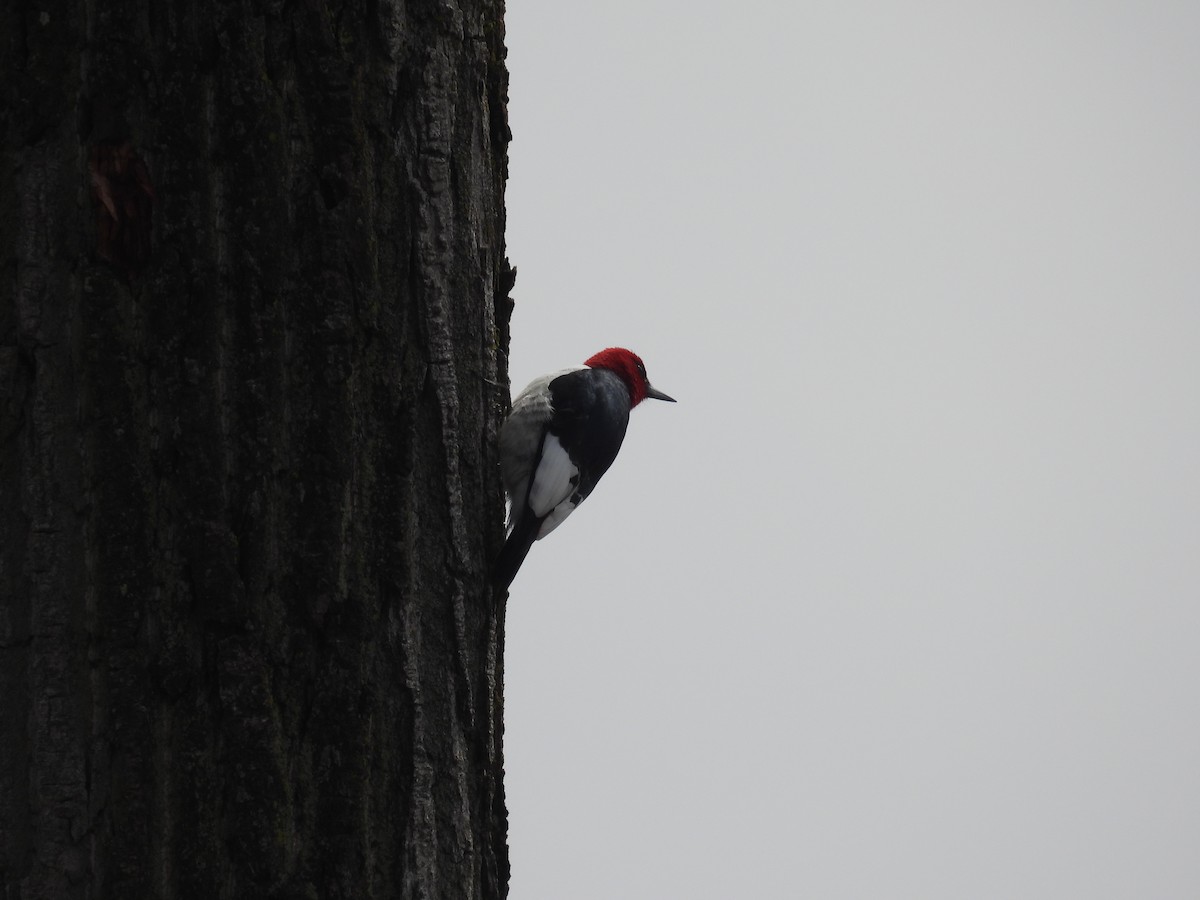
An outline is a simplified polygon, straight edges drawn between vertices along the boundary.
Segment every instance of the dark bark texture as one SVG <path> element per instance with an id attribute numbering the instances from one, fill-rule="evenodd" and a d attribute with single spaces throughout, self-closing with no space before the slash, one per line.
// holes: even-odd
<path id="1" fill-rule="evenodd" d="M 508 269 L 503 241 L 507 136 L 502 0 L 93 0 L 80 4 L 7 2 L 0 14 L 0 142 L 0 896 L 7 898 L 493 898 L 506 896 L 508 875 L 501 749 L 503 606 L 490 596 L 486 569 L 503 536 L 494 434 L 507 400 Z"/>

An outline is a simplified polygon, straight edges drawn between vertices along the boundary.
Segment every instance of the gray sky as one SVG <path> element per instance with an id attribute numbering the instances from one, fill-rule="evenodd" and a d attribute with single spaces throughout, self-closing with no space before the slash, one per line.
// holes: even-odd
<path id="1" fill-rule="evenodd" d="M 514 900 L 761 898 L 1194 900 L 1200 896 L 1200 13 L 1197 3 L 698 3 L 508 0 L 511 166 L 508 200 L 510 256 L 518 268 L 512 350 L 513 387 L 617 343 L 642 354 L 655 384 L 680 400 L 635 410 L 622 455 L 585 505 L 531 553 L 508 602 L 505 742 Z"/>

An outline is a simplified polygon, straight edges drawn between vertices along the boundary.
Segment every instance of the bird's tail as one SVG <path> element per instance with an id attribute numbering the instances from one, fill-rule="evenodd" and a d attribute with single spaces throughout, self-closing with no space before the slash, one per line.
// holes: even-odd
<path id="1" fill-rule="evenodd" d="M 504 546 L 493 565 L 492 581 L 495 586 L 506 590 L 515 577 L 536 538 L 542 521 L 528 513 L 518 518 L 508 536 Z"/>

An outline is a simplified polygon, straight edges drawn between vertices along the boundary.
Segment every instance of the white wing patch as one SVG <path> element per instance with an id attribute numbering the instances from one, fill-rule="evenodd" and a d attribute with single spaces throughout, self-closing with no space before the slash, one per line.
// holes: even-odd
<path id="1" fill-rule="evenodd" d="M 549 383 L 561 375 L 586 369 L 586 366 L 575 366 L 545 375 L 532 382 L 514 401 L 510 415 L 501 428 L 500 439 L 502 476 L 511 502 L 509 529 L 513 526 L 516 514 L 516 505 L 524 502 L 529 478 L 534 480 L 527 494 L 530 508 L 538 518 L 544 517 L 537 538 L 542 538 L 560 524 L 576 507 L 571 499 L 578 485 L 578 472 L 557 437 L 546 433 L 537 471 L 530 472 L 544 425 L 551 415 Z"/>
<path id="2" fill-rule="evenodd" d="M 556 528 L 575 508 L 575 504 L 568 500 L 561 503 L 543 520 L 536 539 L 540 540 Z"/>
<path id="3" fill-rule="evenodd" d="M 500 429 L 500 442 L 502 475 L 508 494 L 514 502 L 523 503 L 534 460 L 543 437 L 544 426 L 552 414 L 548 384 L 565 373 L 587 369 L 583 365 L 549 373 L 535 380 L 513 400 L 512 411 Z"/>
<path id="4" fill-rule="evenodd" d="M 544 439 L 540 461 L 534 473 L 529 495 L 529 505 L 535 516 L 540 518 L 548 515 L 571 497 L 578 485 L 579 473 L 558 438 L 552 434 L 547 434 Z"/>

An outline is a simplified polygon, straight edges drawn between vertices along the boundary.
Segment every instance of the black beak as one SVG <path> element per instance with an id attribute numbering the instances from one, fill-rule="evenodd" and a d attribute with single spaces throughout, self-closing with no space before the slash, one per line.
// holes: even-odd
<path id="1" fill-rule="evenodd" d="M 647 398 L 670 402 L 677 402 L 675 399 L 647 384 L 646 394 Z"/>

